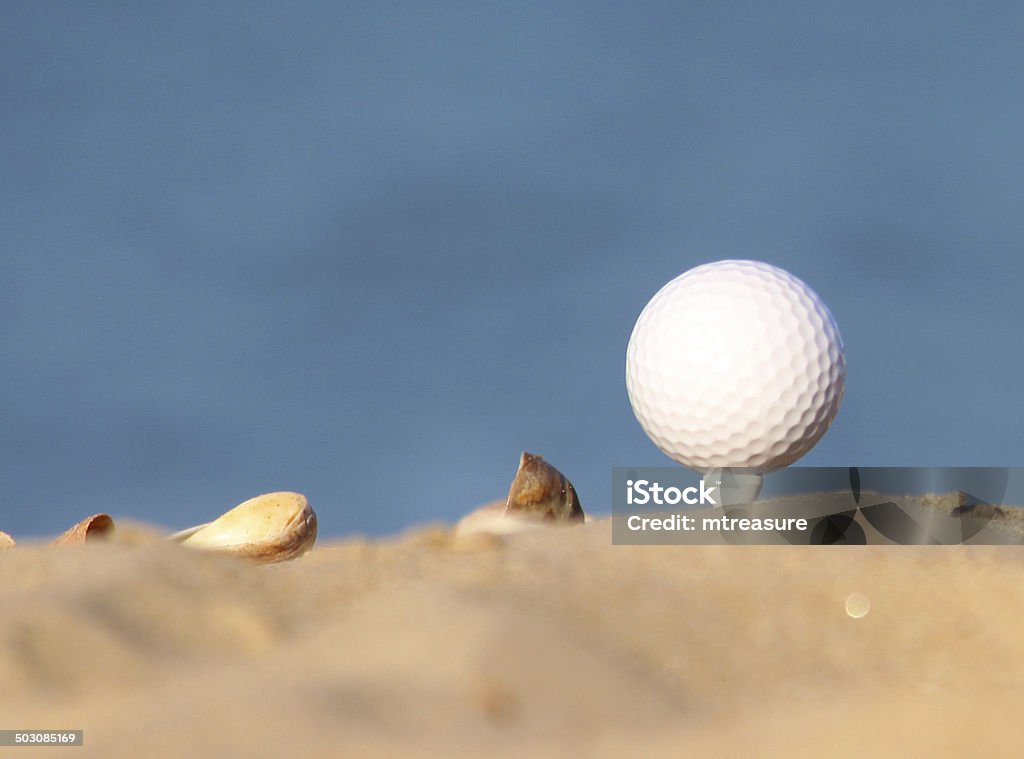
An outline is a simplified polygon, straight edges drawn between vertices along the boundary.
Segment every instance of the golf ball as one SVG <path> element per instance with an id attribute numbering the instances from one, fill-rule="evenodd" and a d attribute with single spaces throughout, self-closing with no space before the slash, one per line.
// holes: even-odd
<path id="1" fill-rule="evenodd" d="M 758 474 L 787 466 L 808 452 L 826 432 L 837 412 L 844 393 L 845 373 L 844 345 L 832 315 L 817 294 L 798 278 L 775 266 L 748 260 L 726 260 L 698 266 L 675 278 L 654 295 L 637 320 L 627 348 L 626 385 L 633 410 L 644 431 L 665 454 L 684 465 L 703 472 L 719 468 L 745 468 Z"/>

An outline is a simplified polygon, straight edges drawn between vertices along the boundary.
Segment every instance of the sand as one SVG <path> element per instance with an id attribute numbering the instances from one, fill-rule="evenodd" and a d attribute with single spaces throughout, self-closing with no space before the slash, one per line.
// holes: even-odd
<path id="1" fill-rule="evenodd" d="M 115 542 L 58 549 L 22 543 L 0 554 L 0 729 L 85 729 L 85 748 L 36 749 L 31 756 L 354 756 L 359 757 L 518 756 L 1017 756 L 1016 718 L 1024 702 L 1024 637 L 1016 626 L 1024 616 L 1024 548 L 1011 546 L 942 547 L 612 546 L 608 519 L 583 525 L 502 535 L 455 535 L 449 527 L 425 527 L 393 539 L 326 542 L 296 561 L 268 566 L 192 551 L 120 522 Z M 852 618 L 846 608 L 853 593 L 870 601 L 866 616 Z"/>

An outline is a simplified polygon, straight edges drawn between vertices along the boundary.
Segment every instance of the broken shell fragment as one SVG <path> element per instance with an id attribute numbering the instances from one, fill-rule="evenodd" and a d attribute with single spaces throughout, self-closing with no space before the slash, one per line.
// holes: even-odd
<path id="1" fill-rule="evenodd" d="M 52 545 L 71 545 L 107 539 L 113 535 L 115 527 L 113 519 L 107 514 L 99 513 L 82 520 L 52 541 Z"/>
<path id="2" fill-rule="evenodd" d="M 504 535 L 545 528 L 545 523 L 539 519 L 522 514 L 506 514 L 507 502 L 503 500 L 489 503 L 476 509 L 462 517 L 454 527 L 454 534 L 458 537 L 480 534 L 497 535 Z"/>
<path id="3" fill-rule="evenodd" d="M 15 547 L 15 541 L 6 533 L 0 531 L 0 550 L 11 548 Z"/>
<path id="4" fill-rule="evenodd" d="M 506 504 L 505 515 L 531 516 L 547 521 L 566 523 L 586 520 L 574 488 L 569 480 L 540 456 L 523 452 L 516 475 L 511 485 Z"/>
<path id="5" fill-rule="evenodd" d="M 228 553 L 266 563 L 278 562 L 296 558 L 311 548 L 317 536 L 317 518 L 304 495 L 292 492 L 274 492 L 252 498 L 235 507 L 212 522 L 190 528 L 174 534 L 169 539 L 194 548 Z"/>

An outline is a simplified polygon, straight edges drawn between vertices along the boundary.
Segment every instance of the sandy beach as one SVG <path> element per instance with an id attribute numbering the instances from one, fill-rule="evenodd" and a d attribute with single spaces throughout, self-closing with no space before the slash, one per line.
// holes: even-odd
<path id="1" fill-rule="evenodd" d="M 168 544 L 159 534 L 121 520 L 113 542 L 58 549 L 25 543 L 0 553 L 0 729 L 85 729 L 85 749 L 41 748 L 31 755 L 105 756 L 601 756 L 1018 756 L 1012 725 L 1023 704 L 1024 641 L 1016 625 L 1024 615 L 1024 554 L 1015 546 L 922 547 L 612 546 L 608 519 L 583 525 L 499 536 L 454 534 L 450 526 L 423 527 L 391 539 L 324 542 L 298 560 L 266 567 Z"/>

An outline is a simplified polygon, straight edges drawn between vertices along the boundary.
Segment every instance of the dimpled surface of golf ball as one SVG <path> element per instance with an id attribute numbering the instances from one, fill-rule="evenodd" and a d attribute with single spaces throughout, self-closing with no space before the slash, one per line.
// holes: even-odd
<path id="1" fill-rule="evenodd" d="M 667 455 L 685 466 L 704 472 L 716 468 L 746 468 L 761 474 L 789 465 L 809 451 L 829 428 L 843 397 L 846 371 L 843 342 L 832 316 L 818 295 L 799 279 L 779 268 L 757 261 L 729 260 L 697 266 L 668 283 L 650 300 L 636 322 L 627 348 L 627 389 L 634 414 L 649 437 Z"/>

